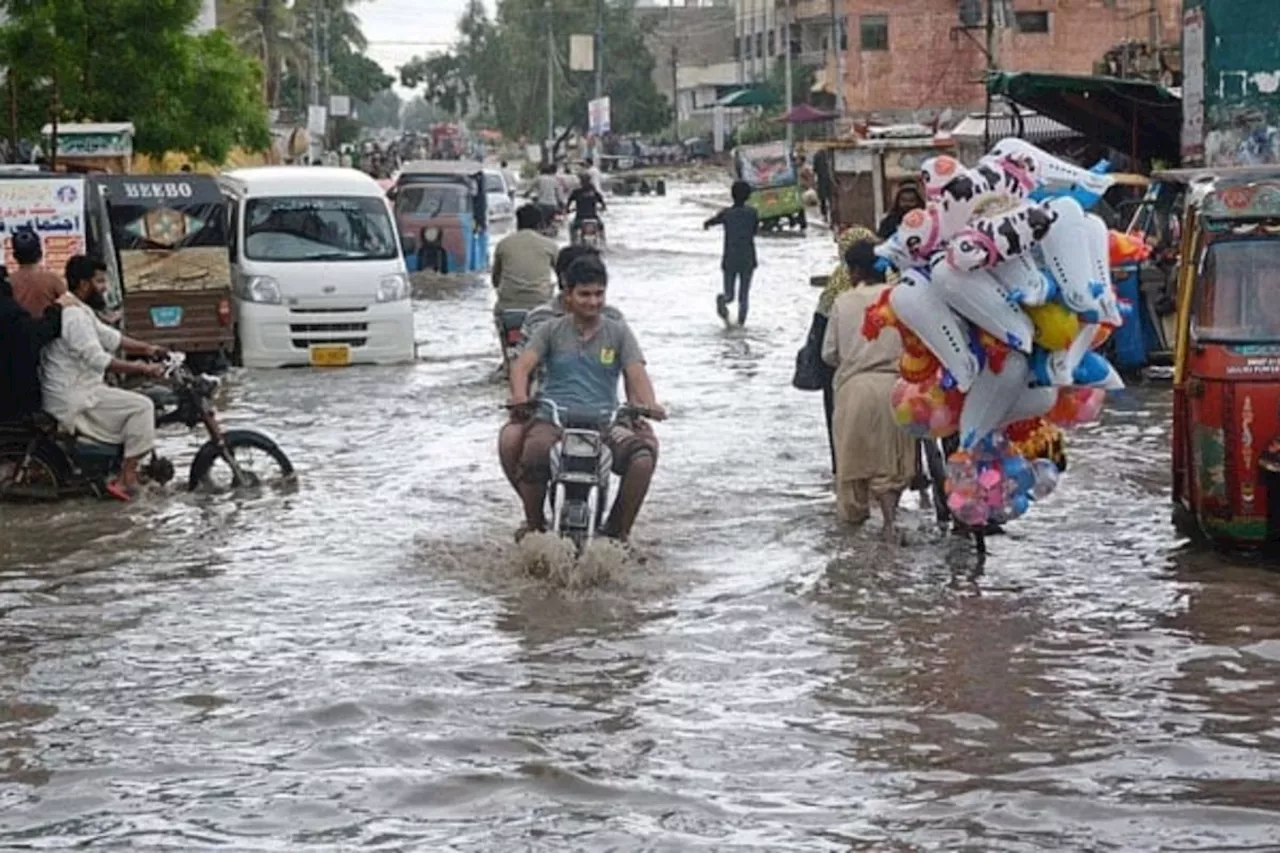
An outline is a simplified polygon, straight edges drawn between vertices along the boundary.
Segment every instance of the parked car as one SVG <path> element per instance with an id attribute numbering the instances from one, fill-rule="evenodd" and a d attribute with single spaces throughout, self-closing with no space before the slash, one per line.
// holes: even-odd
<path id="1" fill-rule="evenodd" d="M 497 223 L 509 221 L 514 218 L 514 203 L 512 199 L 514 194 L 514 187 L 508 185 L 507 178 L 500 169 L 484 169 L 484 180 L 489 223 Z"/>

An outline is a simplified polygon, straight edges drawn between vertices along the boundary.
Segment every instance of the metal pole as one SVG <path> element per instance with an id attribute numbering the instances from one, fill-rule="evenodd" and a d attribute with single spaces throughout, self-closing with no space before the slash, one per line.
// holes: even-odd
<path id="1" fill-rule="evenodd" d="M 832 67 L 835 79 L 832 83 L 836 100 L 836 112 L 842 117 L 845 111 L 844 84 L 840 47 L 839 28 L 836 0 L 830 0 L 830 48 L 832 59 Z"/>
<path id="2" fill-rule="evenodd" d="M 547 11 L 546 28 L 548 63 L 547 70 L 547 111 L 548 131 L 547 135 L 548 155 L 548 162 L 554 162 L 552 147 L 555 137 L 554 106 L 554 77 L 555 49 L 552 19 L 553 14 L 552 5 L 552 0 L 547 0 L 546 7 Z"/>
<path id="3" fill-rule="evenodd" d="M 1150 0 L 1150 19 L 1149 23 L 1150 33 L 1150 41 L 1153 48 L 1158 52 L 1161 43 L 1162 35 L 1161 18 L 1158 0 Z"/>
<path id="4" fill-rule="evenodd" d="M 309 66 L 309 104 L 318 105 L 320 101 L 318 71 L 320 50 L 319 45 L 319 17 L 317 8 L 313 7 L 311 11 L 311 54 Z"/>
<path id="5" fill-rule="evenodd" d="M 987 74 L 984 80 L 985 104 L 983 144 L 984 151 L 989 150 L 991 145 L 991 119 L 992 99 L 990 91 L 990 77 L 996 68 L 995 53 L 995 41 L 994 0 L 987 0 L 986 15 L 986 36 Z"/>
<path id="6" fill-rule="evenodd" d="M 604 85 L 603 80 L 604 12 L 604 0 L 596 0 L 595 64 L 595 97 L 598 101 L 603 96 Z"/>
<path id="7" fill-rule="evenodd" d="M 784 66 L 785 104 L 788 115 L 793 107 L 793 75 L 791 41 L 791 0 L 785 0 L 783 29 L 784 35 Z M 788 150 L 792 150 L 794 143 L 794 127 L 789 121 L 786 125 L 786 142 Z"/>
<path id="8" fill-rule="evenodd" d="M 675 12 L 674 0 L 669 0 L 668 30 L 671 43 L 671 74 L 673 111 L 672 120 L 673 144 L 678 144 L 680 140 L 679 119 L 678 54 L 678 47 L 676 41 Z"/>

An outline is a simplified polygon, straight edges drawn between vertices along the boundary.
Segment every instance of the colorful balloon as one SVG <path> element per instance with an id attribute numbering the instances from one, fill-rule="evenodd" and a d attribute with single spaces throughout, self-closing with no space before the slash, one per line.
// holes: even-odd
<path id="1" fill-rule="evenodd" d="M 1116 328 L 1123 324 L 1117 296 L 1111 276 L 1108 241 L 1108 230 L 1104 221 L 1096 215 L 1086 214 L 1086 227 L 1090 236 L 1089 246 L 1092 269 L 1091 283 L 1095 289 L 1101 289 L 1098 297 L 1100 309 L 1098 317 L 1091 318 L 1102 324 Z"/>
<path id="2" fill-rule="evenodd" d="M 1039 187 L 1046 193 L 1073 193 L 1088 201 L 1097 201 L 1114 183 L 1114 178 L 1108 174 L 1091 171 L 1067 162 L 1020 138 L 1008 137 L 997 142 L 991 150 L 990 156 L 1011 158 L 1024 162 L 1033 162 Z"/>
<path id="3" fill-rule="evenodd" d="M 1056 198 L 1045 202 L 1044 208 L 1055 222 L 1039 245 L 1046 273 L 1053 279 L 1063 303 L 1075 313 L 1096 316 L 1101 309 L 1092 278 L 1093 270 L 1090 250 L 1090 229 L 1086 221 L 1085 214 L 1079 203 L 1069 198 Z"/>
<path id="4" fill-rule="evenodd" d="M 933 284 L 947 305 L 978 327 L 1015 350 L 1030 353 L 1035 331 L 1032 320 L 1023 309 L 1012 302 L 1009 292 L 990 274 L 981 270 L 965 273 L 959 272 L 939 257 L 933 264 Z"/>
<path id="5" fill-rule="evenodd" d="M 1068 428 L 1094 422 L 1099 418 L 1105 400 L 1106 390 L 1095 388 L 1068 387 L 1059 389 L 1058 399 L 1054 406 L 1046 415 L 1046 419 L 1057 425 Z"/>
<path id="6" fill-rule="evenodd" d="M 1024 307 L 1044 304 L 1056 294 L 1051 281 L 1037 265 L 1031 253 L 1024 253 L 1008 259 L 992 268 L 991 273 L 1005 288 L 1013 300 Z"/>
<path id="7" fill-rule="evenodd" d="M 979 373 L 968 392 L 961 412 L 960 427 L 960 447 L 969 450 L 985 439 L 1004 422 L 1008 421 L 1008 415 L 1021 391 L 1027 387 L 1029 372 L 1027 358 L 1020 353 L 1012 351 L 999 374 L 993 371 L 989 366 Z"/>
<path id="8" fill-rule="evenodd" d="M 968 331 L 940 296 L 925 271 L 911 269 L 904 273 L 899 283 L 889 291 L 889 305 L 897 319 L 915 334 L 953 377 L 960 391 L 968 391 L 980 369 L 977 357 L 970 349 Z"/>
<path id="9" fill-rule="evenodd" d="M 1078 316 L 1065 306 L 1057 302 L 1050 302 L 1042 305 L 1025 307 L 1025 311 L 1031 319 L 1035 329 L 1034 340 L 1035 344 L 1049 351 L 1067 350 L 1078 334 L 1080 325 Z"/>
<path id="10" fill-rule="evenodd" d="M 1037 204 L 1027 203 L 1005 213 L 976 220 L 949 240 L 946 249 L 947 260 L 957 270 L 963 272 L 992 268 L 1014 257 L 1026 252 L 1053 232 L 1054 219 L 1051 213 Z"/>
<path id="11" fill-rule="evenodd" d="M 941 439 L 951 436 L 957 431 L 964 395 L 957 389 L 943 390 L 939 376 L 935 376 L 926 382 L 909 382 L 901 378 L 895 382 L 891 398 L 891 404 L 896 422 L 912 437 Z"/>

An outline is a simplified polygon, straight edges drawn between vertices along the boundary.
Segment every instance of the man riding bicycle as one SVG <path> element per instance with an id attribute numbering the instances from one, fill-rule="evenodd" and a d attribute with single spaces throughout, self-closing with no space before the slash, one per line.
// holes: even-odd
<path id="1" fill-rule="evenodd" d="M 565 275 L 563 303 L 567 313 L 540 324 L 510 371 L 511 405 L 529 404 L 528 390 L 530 377 L 539 365 L 545 365 L 546 375 L 540 396 L 561 407 L 608 414 L 618 406 L 617 384 L 623 378 L 628 401 L 649 410 L 655 420 L 665 419 L 665 411 L 657 402 L 639 345 L 627 324 L 604 313 L 607 271 L 598 257 L 587 255 L 571 263 Z M 517 538 L 526 532 L 546 530 L 544 511 L 551 450 L 560 433 L 543 412 L 532 406 L 527 409 L 513 408 L 512 421 L 504 426 L 498 442 L 503 468 L 515 474 L 513 482 L 524 506 L 526 521 Z M 650 486 L 658 452 L 658 441 L 648 423 L 638 421 L 628 427 L 618 427 L 605 438 L 613 454 L 613 471 L 622 477 L 620 491 L 601 533 L 625 541 L 630 533 Z M 533 423 L 522 423 L 529 410 L 534 412 Z"/>

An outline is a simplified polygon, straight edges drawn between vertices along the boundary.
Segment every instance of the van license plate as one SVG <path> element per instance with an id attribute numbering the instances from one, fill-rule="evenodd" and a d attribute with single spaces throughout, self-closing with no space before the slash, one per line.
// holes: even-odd
<path id="1" fill-rule="evenodd" d="M 309 347 L 310 365 L 318 367 L 339 367 L 351 365 L 351 350 L 349 345 L 318 345 Z"/>
<path id="2" fill-rule="evenodd" d="M 159 328 L 173 328 L 181 325 L 183 310 L 180 306 L 160 306 L 150 308 L 150 316 L 154 327 Z"/>

